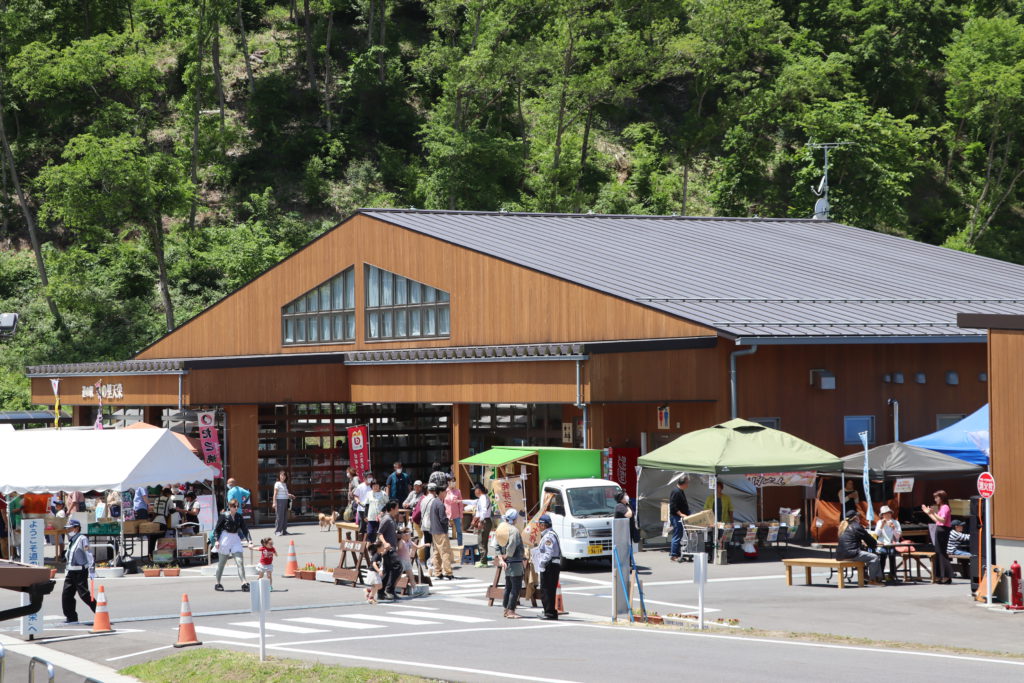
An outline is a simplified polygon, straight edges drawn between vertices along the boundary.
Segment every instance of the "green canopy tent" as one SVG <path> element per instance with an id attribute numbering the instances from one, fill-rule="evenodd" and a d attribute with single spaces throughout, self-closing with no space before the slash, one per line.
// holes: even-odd
<path id="1" fill-rule="evenodd" d="M 722 424 L 688 433 L 640 457 L 637 462 L 639 467 L 681 472 L 715 474 L 754 474 L 805 471 L 841 471 L 843 464 L 839 458 L 809 443 L 787 433 L 741 419 L 734 419 Z M 718 519 L 716 495 L 714 516 Z M 715 530 L 715 542 L 717 546 L 717 524 Z"/>

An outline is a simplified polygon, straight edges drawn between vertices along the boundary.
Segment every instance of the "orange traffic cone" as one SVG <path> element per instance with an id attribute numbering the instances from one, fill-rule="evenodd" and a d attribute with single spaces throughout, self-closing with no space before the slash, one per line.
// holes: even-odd
<path id="1" fill-rule="evenodd" d="M 556 585 L 555 607 L 557 612 L 561 615 L 568 614 L 564 607 L 563 597 L 560 583 L 559 581 Z"/>
<path id="2" fill-rule="evenodd" d="M 183 594 L 178 634 L 178 640 L 174 645 L 175 649 L 188 646 L 203 644 L 197 638 L 187 594 Z"/>
<path id="3" fill-rule="evenodd" d="M 102 633 L 113 632 L 111 625 L 107 604 L 104 587 L 100 584 L 96 599 L 97 604 L 95 614 L 93 628 L 90 633 Z"/>
<path id="4" fill-rule="evenodd" d="M 296 577 L 298 569 L 297 555 L 294 543 L 294 540 L 291 540 L 289 546 L 286 565 L 284 570 L 283 577 L 290 578 Z"/>

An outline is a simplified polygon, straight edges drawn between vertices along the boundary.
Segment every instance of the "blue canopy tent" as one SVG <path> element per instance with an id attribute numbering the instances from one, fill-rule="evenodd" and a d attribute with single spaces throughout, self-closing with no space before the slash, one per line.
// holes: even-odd
<path id="1" fill-rule="evenodd" d="M 987 404 L 975 412 L 956 423 L 934 433 L 908 441 L 907 444 L 940 452 L 968 462 L 988 467 L 989 461 L 989 405 Z"/>

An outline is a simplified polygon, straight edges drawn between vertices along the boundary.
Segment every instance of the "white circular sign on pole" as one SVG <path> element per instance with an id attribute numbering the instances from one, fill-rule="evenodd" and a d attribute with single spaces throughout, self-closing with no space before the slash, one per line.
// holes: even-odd
<path id="1" fill-rule="evenodd" d="M 987 472 L 984 472 L 979 475 L 977 482 L 977 488 L 979 495 L 983 498 L 990 498 L 994 495 L 995 487 L 995 480 L 991 473 Z"/>

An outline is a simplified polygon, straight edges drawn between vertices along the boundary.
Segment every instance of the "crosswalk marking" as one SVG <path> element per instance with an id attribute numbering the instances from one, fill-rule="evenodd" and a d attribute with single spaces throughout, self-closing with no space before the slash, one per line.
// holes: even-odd
<path id="1" fill-rule="evenodd" d="M 266 622 L 265 627 L 267 630 L 298 634 L 302 634 L 323 633 L 328 632 L 324 629 L 319 629 L 303 627 L 285 624 Z M 232 622 L 232 626 L 259 628 L 259 621 L 251 621 L 249 622 Z"/>
<path id="2" fill-rule="evenodd" d="M 304 617 L 302 618 L 293 618 L 285 620 L 287 621 L 334 627 L 360 630 L 384 628 L 376 624 L 368 624 L 330 619 L 310 617 Z"/>
<path id="3" fill-rule="evenodd" d="M 493 621 L 490 619 L 460 615 L 441 613 L 433 613 L 427 616 L 432 619 L 436 619 L 448 621 L 453 621 L 463 623 L 480 623 Z M 418 612 L 401 610 L 390 611 L 389 614 L 404 616 L 421 616 Z"/>
<path id="4" fill-rule="evenodd" d="M 363 619 L 394 624 L 409 625 L 439 625 L 440 622 L 421 619 L 416 619 L 401 617 L 395 617 L 379 615 L 355 614 L 338 615 L 338 616 L 350 618 Z M 422 616 L 434 617 L 434 614 Z"/>
<path id="5" fill-rule="evenodd" d="M 259 634 L 237 630 L 198 625 L 195 625 L 195 629 L 198 634 L 238 639 L 254 639 L 259 638 Z M 179 628 L 175 625 L 174 629 Z"/>

